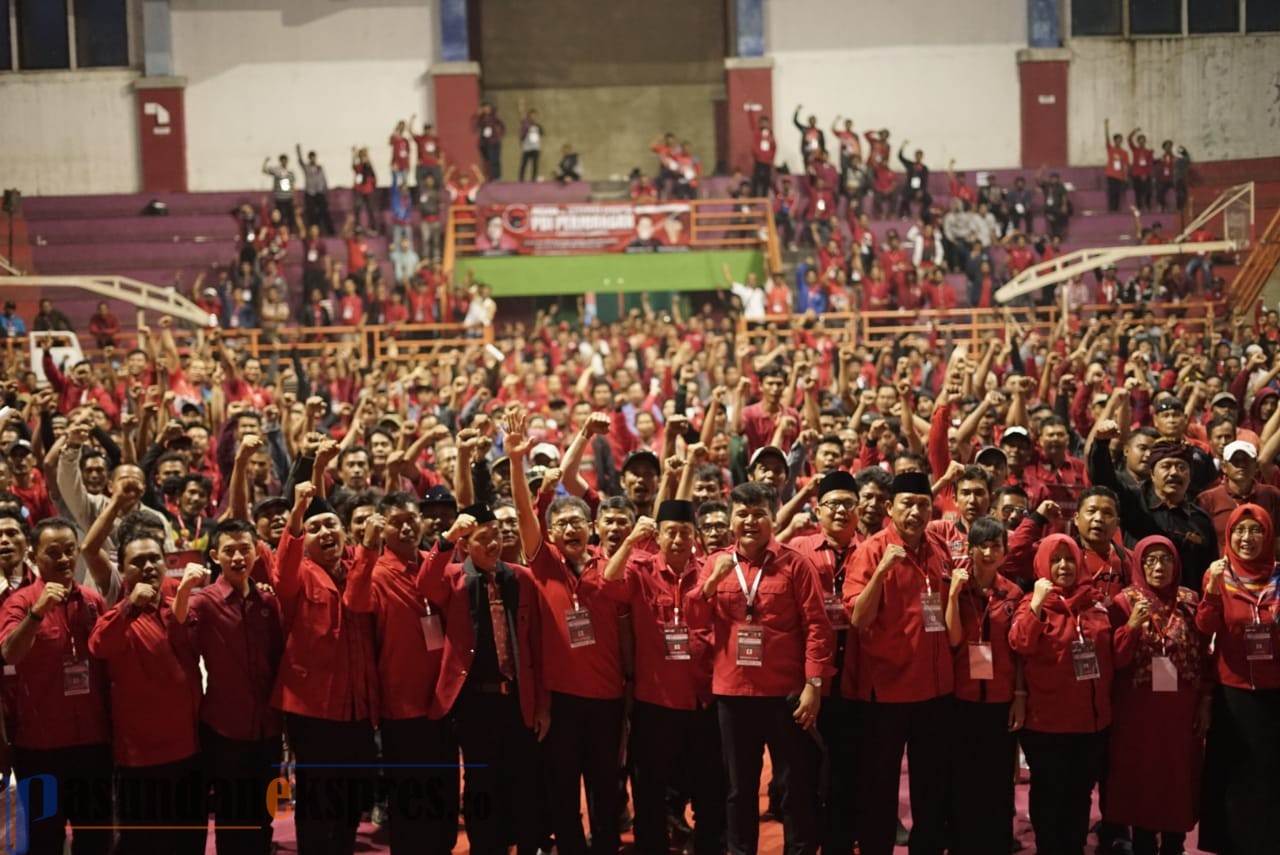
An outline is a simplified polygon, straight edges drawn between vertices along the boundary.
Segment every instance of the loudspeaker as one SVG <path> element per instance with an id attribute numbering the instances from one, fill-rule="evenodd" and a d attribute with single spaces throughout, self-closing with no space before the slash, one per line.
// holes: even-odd
<path id="1" fill-rule="evenodd" d="M 8 188 L 4 190 L 3 203 L 3 212 L 11 214 L 15 214 L 19 213 L 21 200 L 21 191 L 15 188 Z"/>

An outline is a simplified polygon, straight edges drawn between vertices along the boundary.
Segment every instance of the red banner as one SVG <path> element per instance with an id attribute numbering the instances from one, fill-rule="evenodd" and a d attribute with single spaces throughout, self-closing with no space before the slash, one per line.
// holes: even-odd
<path id="1" fill-rule="evenodd" d="M 690 207 L 686 202 L 666 203 L 542 203 L 479 206 L 475 251 L 478 255 L 556 255 L 687 251 L 690 231 Z"/>

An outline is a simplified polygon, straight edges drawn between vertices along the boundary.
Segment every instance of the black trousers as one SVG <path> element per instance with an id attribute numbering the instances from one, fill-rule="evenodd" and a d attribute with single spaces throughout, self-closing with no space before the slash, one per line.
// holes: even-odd
<path id="1" fill-rule="evenodd" d="M 118 766 L 116 776 L 117 821 L 120 829 L 115 855 L 204 855 L 207 837 L 208 805 L 199 754 L 184 760 L 165 764 L 137 767 Z"/>
<path id="2" fill-rule="evenodd" d="M 753 167 L 750 188 L 750 195 L 755 198 L 768 198 L 772 184 L 773 170 L 773 164 L 756 161 Z"/>
<path id="3" fill-rule="evenodd" d="M 673 709 L 637 701 L 633 706 L 630 751 L 633 767 L 634 825 L 636 851 L 642 855 L 666 855 L 670 842 L 667 825 L 667 793 L 673 786 L 690 795 L 695 815 L 694 852 L 698 855 L 720 855 L 721 836 L 725 829 L 725 799 L 727 786 L 721 752 L 718 715 L 715 706 L 695 711 Z"/>
<path id="4" fill-rule="evenodd" d="M 1031 772 L 1030 811 L 1038 855 L 1082 855 L 1089 829 L 1092 792 L 1104 767 L 1108 735 L 1106 730 L 1096 733 L 1052 733 L 1024 730 L 1019 738 Z"/>
<path id="5" fill-rule="evenodd" d="M 981 855 L 1010 852 L 1012 845 L 1012 822 L 1014 814 L 1014 792 L 1013 771 L 1016 754 L 1016 739 L 1008 730 L 1009 703 L 976 703 L 956 700 L 953 732 L 961 736 L 952 741 L 952 771 L 950 829 L 950 855 Z"/>
<path id="6" fill-rule="evenodd" d="M 1215 691 L 1211 729 L 1207 738 L 1199 848 L 1224 855 L 1250 855 L 1273 852 L 1280 835 L 1280 814 L 1275 810 L 1280 794 L 1280 779 L 1275 771 L 1280 767 L 1280 689 L 1250 690 L 1221 686 Z"/>
<path id="7" fill-rule="evenodd" d="M 540 156 L 540 150 L 534 150 L 530 151 L 522 151 L 521 159 L 518 176 L 520 181 L 525 181 L 526 167 L 529 166 L 529 181 L 536 181 L 538 176 L 538 171 Z"/>
<path id="8" fill-rule="evenodd" d="M 727 823 L 728 850 L 733 855 L 756 855 L 759 835 L 759 793 L 763 750 L 768 747 L 774 776 L 782 791 L 782 816 L 784 831 L 784 851 L 789 855 L 812 855 L 818 848 L 816 797 L 813 787 L 811 737 L 792 719 L 795 703 L 787 698 L 719 696 L 717 702 L 722 748 L 728 772 Z"/>
<path id="9" fill-rule="evenodd" d="M 111 848 L 113 835 L 109 828 L 113 823 L 112 752 L 109 744 L 98 744 L 55 749 L 37 750 L 14 747 L 13 766 L 20 783 L 39 775 L 48 775 L 57 782 L 56 800 L 40 781 L 30 781 L 23 785 L 28 787 L 28 855 L 63 855 L 67 824 L 95 827 L 73 831 L 71 855 L 105 855 Z M 6 805 L 12 814 L 14 804 L 10 796 Z"/>
<path id="10" fill-rule="evenodd" d="M 1107 189 L 1107 207 L 1109 212 L 1117 212 L 1123 199 L 1124 194 L 1126 187 L 1126 183 L 1123 179 L 1119 179 L 1108 176 L 1106 179 Z"/>
<path id="11" fill-rule="evenodd" d="M 1152 179 L 1136 176 L 1132 176 L 1131 180 L 1134 194 L 1134 206 L 1144 211 L 1149 210 L 1151 205 Z"/>
<path id="12" fill-rule="evenodd" d="M 402 720 L 383 720 L 380 724 L 383 768 L 387 787 L 391 855 L 418 853 L 447 855 L 456 843 L 458 826 L 459 786 L 458 747 L 449 722 L 422 717 Z"/>
<path id="13" fill-rule="evenodd" d="M 1134 855 L 1183 855 L 1186 834 L 1179 832 L 1156 832 L 1133 828 L 1132 848 Z"/>
<path id="14" fill-rule="evenodd" d="M 264 797 L 271 782 L 280 775 L 281 740 L 279 736 L 261 740 L 248 741 L 228 739 L 206 725 L 201 726 L 201 744 L 207 781 L 212 790 L 212 805 L 215 816 L 215 839 L 218 855 L 267 854 L 271 849 L 273 816 Z M 261 830 L 253 831 L 228 827 L 257 825 Z"/>
<path id="15" fill-rule="evenodd" d="M 296 231 L 296 212 L 294 199 L 291 197 L 287 199 L 275 199 L 273 203 L 276 210 L 280 211 L 283 224 L 288 225 L 291 231 Z"/>
<path id="16" fill-rule="evenodd" d="M 317 194 L 304 194 L 304 223 L 308 228 L 312 225 L 318 225 L 325 236 L 333 236 L 335 232 L 328 206 L 327 194 L 319 193 Z"/>
<path id="17" fill-rule="evenodd" d="M 479 151 L 486 168 L 486 174 L 489 181 L 497 181 L 501 179 L 501 160 L 500 156 L 501 144 L 497 142 L 480 142 Z"/>
<path id="18" fill-rule="evenodd" d="M 951 723 L 954 703 L 951 695 L 910 703 L 858 702 L 859 752 L 862 768 L 861 807 L 859 830 L 861 855 L 892 855 L 897 826 L 899 785 L 903 752 L 907 752 L 912 823 L 910 849 L 911 855 L 941 855 L 944 849 L 950 777 Z"/>
<path id="19" fill-rule="evenodd" d="M 289 742 L 296 759 L 295 823 L 299 855 L 349 855 L 353 850 L 360 817 L 365 805 L 372 803 L 376 776 L 376 754 L 371 723 L 367 721 L 332 721 L 288 713 L 286 721 Z"/>
<path id="20" fill-rule="evenodd" d="M 858 786 L 858 740 L 854 703 L 838 697 L 823 698 L 817 724 L 821 745 L 816 741 L 811 743 L 818 800 L 818 832 L 821 849 L 824 855 L 851 855 L 855 839 Z"/>
<path id="21" fill-rule="evenodd" d="M 381 234 L 381 224 L 379 220 L 377 208 L 376 191 L 372 193 L 365 193 L 353 190 L 352 197 L 353 206 L 352 215 L 355 225 L 359 224 L 361 211 L 365 213 L 367 231 L 374 234 Z"/>
<path id="22" fill-rule="evenodd" d="M 471 852 L 475 855 L 505 855 L 510 844 L 516 844 L 518 853 L 532 855 L 541 841 L 538 819 L 543 812 L 539 798 L 542 789 L 538 779 L 535 737 L 522 718 L 518 695 L 482 694 L 464 691 L 453 708 L 452 719 L 466 766 L 465 775 L 464 815 Z"/>
<path id="23" fill-rule="evenodd" d="M 619 846 L 619 815 L 621 807 L 618 788 L 623 718 L 623 699 L 592 699 L 561 693 L 552 693 L 551 729 L 544 743 L 544 762 L 548 764 L 551 825 L 559 855 L 582 855 L 588 851 L 581 821 L 581 786 L 585 783 L 592 840 L 590 850 L 593 855 L 615 855 Z"/>

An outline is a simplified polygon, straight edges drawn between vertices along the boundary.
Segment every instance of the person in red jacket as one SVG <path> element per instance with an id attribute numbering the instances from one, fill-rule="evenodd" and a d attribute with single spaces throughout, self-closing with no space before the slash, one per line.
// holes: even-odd
<path id="1" fill-rule="evenodd" d="M 897 474 L 892 483 L 891 525 L 867 539 L 855 553 L 843 587 L 843 597 L 858 635 L 857 695 L 861 722 L 859 755 L 862 766 L 859 838 L 863 855 L 891 855 L 894 846 L 901 766 L 904 749 L 909 749 L 913 851 L 938 855 L 945 850 L 949 779 L 948 764 L 954 670 L 944 620 L 949 558 L 937 542 L 926 535 L 933 499 L 928 476 L 920 472 Z"/>
<path id="2" fill-rule="evenodd" d="M 636 642 L 636 683 L 630 752 L 634 768 L 635 824 L 636 845 L 639 852 L 666 852 L 670 845 L 667 824 L 667 793 L 670 787 L 690 794 L 696 819 L 693 844 L 695 855 L 717 855 L 725 828 L 725 790 L 717 713 L 712 692 L 713 647 L 710 627 L 691 628 L 681 604 L 697 587 L 703 561 L 694 554 L 697 538 L 693 503 L 685 500 L 666 500 L 658 508 L 655 521 L 643 517 L 611 557 L 605 572 L 606 593 L 621 603 L 630 605 Z M 658 552 L 642 551 L 640 545 L 656 540 Z"/>
<path id="3" fill-rule="evenodd" d="M 1136 543 L 1130 564 L 1130 584 L 1111 603 L 1116 674 L 1113 693 L 1113 723 L 1110 736 L 1109 769 L 1102 812 L 1109 822 L 1131 828 L 1134 853 L 1182 852 L 1185 836 L 1197 823 L 1204 733 L 1209 721 L 1208 636 L 1196 629 L 1197 594 L 1179 585 L 1182 571 L 1175 546 L 1166 537 L 1150 536 Z"/>
<path id="4" fill-rule="evenodd" d="M 89 653 L 107 663 L 111 692 L 113 751 L 116 764 L 117 819 L 121 823 L 118 851 L 159 855 L 204 855 L 206 842 L 207 806 L 203 793 L 189 784 L 201 774 L 198 724 L 201 690 L 198 655 L 188 635 L 161 597 L 160 588 L 166 565 L 163 543 L 151 532 L 138 529 L 118 547 L 124 595 L 120 602 L 98 620 L 89 639 Z M 160 800 L 160 793 L 171 794 L 172 802 Z"/>
<path id="5" fill-rule="evenodd" d="M 424 525 L 415 494 L 392 491 L 378 501 L 375 513 L 365 521 L 363 545 L 372 550 L 381 541 L 382 551 L 374 564 L 357 562 L 347 577 L 343 602 L 353 613 L 374 615 L 382 758 L 388 767 L 390 848 L 394 855 L 413 852 L 448 853 L 456 842 L 457 822 L 444 811 L 410 810 L 414 792 L 438 793 L 447 805 L 458 801 L 459 771 L 448 759 L 457 757 L 458 747 L 442 714 L 431 715 L 431 702 L 443 659 L 444 635 L 440 604 L 419 595 L 416 575 L 428 556 L 418 548 Z"/>
<path id="6" fill-rule="evenodd" d="M 0 612 L 0 651 L 7 671 L 12 667 L 17 687 L 13 719 L 13 769 L 20 780 L 47 774 L 58 782 L 60 791 L 73 780 L 95 792 L 110 793 L 112 784 L 111 725 L 108 714 L 108 677 L 105 663 L 89 656 L 89 637 L 97 620 L 107 609 L 101 595 L 74 582 L 79 548 L 76 528 L 68 518 L 50 518 L 36 525 L 30 537 L 40 578 L 7 596 Z M 30 855 L 63 855 L 68 821 L 72 824 L 74 853 L 106 855 L 112 847 L 112 801 L 107 799 L 59 799 L 52 804 L 32 800 L 27 808 L 48 816 L 29 824 L 27 842 Z"/>
<path id="7" fill-rule="evenodd" d="M 696 628 L 713 627 L 715 644 L 712 689 L 717 699 L 722 748 L 728 773 L 728 846 L 731 852 L 755 853 L 759 834 L 759 792 L 763 750 L 767 745 L 775 774 L 788 793 L 782 805 L 786 851 L 811 853 L 818 848 L 815 781 L 806 731 L 816 726 L 824 682 L 835 676 L 832 661 L 834 639 L 816 569 L 801 553 L 775 540 L 772 521 L 778 505 L 774 489 L 762 483 L 744 483 L 731 492 L 731 526 L 736 539 L 734 547 L 708 557 L 699 585 L 685 597 L 689 625 Z"/>
<path id="8" fill-rule="evenodd" d="M 1246 504 L 1237 508 L 1229 520 L 1225 557 L 1211 564 L 1204 577 L 1202 599 L 1195 623 L 1202 634 L 1216 636 L 1212 660 L 1218 684 L 1206 746 L 1204 789 L 1198 847 L 1207 851 L 1250 853 L 1271 852 L 1280 836 L 1280 819 L 1274 809 L 1280 796 L 1280 743 L 1277 739 L 1276 712 L 1280 707 L 1280 605 L 1273 519 L 1258 505 Z"/>
<path id="9" fill-rule="evenodd" d="M 1118 133 L 1112 136 L 1108 118 L 1104 122 L 1104 143 L 1106 150 L 1105 174 L 1107 185 L 1107 210 L 1112 213 L 1118 212 L 1123 199 L 1125 187 L 1129 177 L 1129 155 L 1123 145 L 1124 137 Z"/>
<path id="10" fill-rule="evenodd" d="M 1037 577 L 1033 592 L 1025 596 L 1017 607 L 1010 631 L 1010 646 L 1023 658 L 1028 692 L 1026 728 L 1020 739 L 1032 774 L 1031 817 L 1038 852 L 1050 855 L 1082 852 L 1087 837 L 1093 788 L 1105 771 L 1108 727 L 1111 721 L 1112 629 L 1103 596 L 1083 579 L 1084 560 L 1077 545 L 1067 535 L 1053 534 L 1043 539 L 1033 560 Z"/>
<path id="11" fill-rule="evenodd" d="M 749 112 L 754 137 L 753 154 L 753 169 L 749 194 L 754 198 L 766 198 L 773 183 L 773 171 L 777 150 L 776 140 L 772 132 L 771 123 L 768 116 L 759 115 L 755 112 Z"/>
<path id="12" fill-rule="evenodd" d="M 857 732 L 855 726 L 857 640 L 842 599 L 842 588 L 856 549 L 858 493 L 854 475 L 838 469 L 822 475 L 817 488 L 817 515 L 821 531 L 791 540 L 789 545 L 808 558 L 817 570 L 827 614 L 835 634 L 834 665 L 836 676 L 824 689 L 817 727 L 825 745 L 828 758 L 818 792 L 824 794 L 820 806 L 820 846 L 823 852 L 851 852 L 855 837 Z"/>
<path id="13" fill-rule="evenodd" d="M 285 645 L 272 698 L 273 706 L 285 713 L 288 739 L 298 764 L 295 817 L 299 853 L 352 851 L 362 808 L 361 792 L 372 785 L 371 771 L 376 757 L 372 730 L 378 718 L 378 690 L 372 619 L 351 610 L 342 597 L 348 578 L 375 562 L 378 527 L 365 525 L 364 541 L 350 558 L 345 557 L 346 536 L 337 513 L 309 480 L 297 484 L 287 529 L 281 538 L 272 577 L 284 613 Z"/>
<path id="14" fill-rule="evenodd" d="M 1152 198 L 1152 180 L 1155 164 L 1154 153 L 1147 145 L 1146 136 L 1140 133 L 1140 129 L 1136 128 L 1128 135 L 1128 143 L 1132 156 L 1131 179 L 1134 195 L 1134 206 L 1143 211 L 1150 210 Z"/>
<path id="15" fill-rule="evenodd" d="M 528 568 L 502 560 L 503 537 L 495 513 L 483 504 L 463 508 L 452 527 L 434 544 L 417 576 L 418 592 L 428 600 L 437 603 L 445 622 L 444 659 L 431 701 L 431 715 L 450 721 L 456 731 L 467 767 L 464 817 L 473 853 L 506 853 L 512 840 L 520 852 L 534 852 L 538 844 L 536 743 L 546 737 L 550 722 L 549 697 L 541 680 L 541 610 L 536 582 Z M 455 563 L 455 546 L 464 559 Z"/>
<path id="16" fill-rule="evenodd" d="M 93 405 L 102 409 L 114 426 L 119 423 L 119 407 L 113 397 L 93 376 L 93 368 L 89 360 L 83 359 L 72 366 L 70 376 L 64 375 L 58 368 L 50 351 L 51 342 L 47 337 L 43 342 L 42 366 L 46 377 L 59 398 L 57 411 L 66 415 L 82 405 Z"/>
<path id="17" fill-rule="evenodd" d="M 983 517 L 973 522 L 967 537 L 968 569 L 955 569 L 949 589 L 945 619 L 954 662 L 956 730 L 966 737 L 953 743 L 950 853 L 954 855 L 979 855 L 1008 851 L 1012 848 L 1013 778 L 1008 772 L 1017 748 L 1014 735 L 1025 723 L 1027 693 L 1020 663 L 1009 645 L 1008 630 L 1022 589 L 998 572 L 1008 549 L 1005 527 L 995 518 Z"/>
<path id="18" fill-rule="evenodd" d="M 1175 185 L 1175 165 L 1178 157 L 1174 153 L 1172 140 L 1163 140 L 1162 149 L 1155 166 L 1155 200 L 1158 204 L 1162 213 L 1172 210 L 1168 204 L 1168 195 Z"/>

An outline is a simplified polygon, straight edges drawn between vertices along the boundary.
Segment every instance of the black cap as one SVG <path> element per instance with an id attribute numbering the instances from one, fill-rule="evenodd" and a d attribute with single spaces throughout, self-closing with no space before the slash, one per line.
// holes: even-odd
<path id="1" fill-rule="evenodd" d="M 692 523 L 696 522 L 695 510 L 693 502 L 685 500 L 665 500 L 659 505 L 656 517 L 656 522 L 672 521 Z"/>
<path id="2" fill-rule="evenodd" d="M 905 472 L 895 476 L 892 483 L 891 495 L 907 494 L 932 496 L 931 484 L 927 475 L 919 472 Z"/>
<path id="3" fill-rule="evenodd" d="M 818 496 L 820 498 L 831 492 L 837 491 L 858 492 L 854 476 L 845 470 L 835 470 L 824 475 L 819 483 Z"/>
<path id="4" fill-rule="evenodd" d="M 460 510 L 460 514 L 470 515 L 476 520 L 477 524 L 482 525 L 496 521 L 496 517 L 491 509 L 488 505 L 481 503 L 476 503 Z"/>
<path id="5" fill-rule="evenodd" d="M 1154 413 L 1160 413 L 1171 410 L 1176 410 L 1181 411 L 1185 410 L 1185 404 L 1175 397 L 1170 396 L 1161 399 L 1154 407 Z"/>
<path id="6" fill-rule="evenodd" d="M 288 512 L 291 506 L 287 499 L 278 496 L 266 498 L 258 502 L 253 509 L 253 518 L 257 518 L 275 513 L 284 512 Z"/>
<path id="7" fill-rule="evenodd" d="M 304 518 L 308 519 L 325 514 L 332 514 L 337 515 L 336 508 L 323 497 L 316 495 L 312 499 L 305 512 Z"/>
<path id="8" fill-rule="evenodd" d="M 446 486 L 442 485 L 435 485 L 429 489 L 420 501 L 420 505 L 445 504 L 456 505 L 456 500 L 454 496 Z"/>
<path id="9" fill-rule="evenodd" d="M 22 439 L 17 439 L 9 444 L 6 449 L 6 455 L 10 457 L 21 456 L 32 453 L 33 449 L 31 444 L 28 440 Z"/>
<path id="10" fill-rule="evenodd" d="M 621 471 L 625 472 L 629 468 L 635 463 L 639 461 L 650 461 L 660 474 L 661 470 L 661 463 L 656 453 L 646 449 L 639 449 L 628 454 L 625 460 Z"/>

